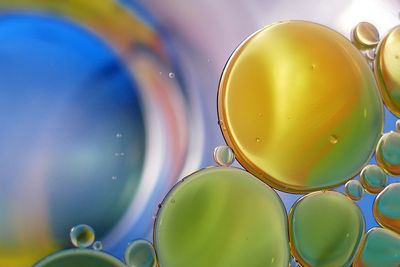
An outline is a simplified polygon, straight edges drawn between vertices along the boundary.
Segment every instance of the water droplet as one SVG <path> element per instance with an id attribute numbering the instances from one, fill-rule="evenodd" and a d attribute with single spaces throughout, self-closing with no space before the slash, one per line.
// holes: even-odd
<path id="1" fill-rule="evenodd" d="M 364 188 L 367 192 L 372 194 L 376 194 L 380 192 L 387 186 L 388 182 L 388 176 L 384 171 L 383 169 L 376 165 L 367 165 L 361 172 L 360 175 L 360 181 Z"/>
<path id="2" fill-rule="evenodd" d="M 129 243 L 124 252 L 124 260 L 128 267 L 156 267 L 156 258 L 155 251 L 151 243 L 145 240 L 139 239 Z"/>
<path id="3" fill-rule="evenodd" d="M 102 250 L 103 246 L 101 241 L 95 241 L 93 244 L 92 248 L 95 250 Z"/>
<path id="4" fill-rule="evenodd" d="M 377 146 L 376 151 L 376 158 L 378 165 L 392 175 L 400 175 L 400 133 L 391 131 L 391 132 L 384 134 L 380 139 Z"/>
<path id="5" fill-rule="evenodd" d="M 379 33 L 375 26 L 370 23 L 366 22 L 362 22 L 358 24 L 357 24 L 355 28 L 353 29 L 351 37 L 352 41 L 358 48 L 363 49 L 373 48 L 376 47 L 379 41 Z"/>
<path id="6" fill-rule="evenodd" d="M 116 136 L 116 138 L 120 139 L 121 137 L 122 139 L 122 134 L 121 133 L 117 133 Z"/>
<path id="7" fill-rule="evenodd" d="M 392 183 L 386 187 L 383 191 L 379 193 L 374 202 L 373 210 L 375 218 L 378 223 L 384 227 L 392 230 L 400 234 L 400 183 Z"/>
<path id="8" fill-rule="evenodd" d="M 400 132 L 400 118 L 398 121 L 397 119 L 395 126 L 397 131 Z"/>
<path id="9" fill-rule="evenodd" d="M 234 159 L 234 154 L 231 148 L 223 145 L 224 146 L 219 146 L 215 148 L 214 153 L 214 159 L 217 164 L 221 166 L 229 166 L 233 163 Z"/>
<path id="10" fill-rule="evenodd" d="M 331 135 L 329 138 L 330 143 L 333 144 L 337 144 L 338 140 L 338 139 L 335 135 Z"/>
<path id="11" fill-rule="evenodd" d="M 79 224 L 81 225 L 74 226 L 70 231 L 70 239 L 72 243 L 75 247 L 84 248 L 89 247 L 94 242 L 95 236 L 93 228 L 88 225 L 84 224 Z"/>
<path id="12" fill-rule="evenodd" d="M 172 72 L 170 72 L 168 76 L 170 77 L 168 78 L 172 78 L 171 79 L 175 77 L 175 74 Z"/>
<path id="13" fill-rule="evenodd" d="M 383 267 L 381 266 L 390 267 L 398 267 L 400 262 L 400 253 L 398 253 L 400 250 L 400 236 L 392 231 L 380 228 L 373 228 L 367 232 L 363 239 L 356 257 L 353 266 L 358 267 L 366 266 L 371 267 Z"/>
<path id="14" fill-rule="evenodd" d="M 345 192 L 348 197 L 355 201 L 361 200 L 364 195 L 365 192 L 363 187 L 359 181 L 357 180 L 349 180 L 345 185 Z"/>
<path id="15" fill-rule="evenodd" d="M 358 206 L 352 201 L 339 192 L 329 191 L 318 191 L 320 192 L 311 193 L 299 199 L 293 206 L 289 214 L 289 230 L 292 247 L 297 260 L 301 266 L 329 266 L 334 262 L 336 266 L 350 266 L 358 247 L 364 233 L 365 227 L 364 218 L 362 213 Z"/>

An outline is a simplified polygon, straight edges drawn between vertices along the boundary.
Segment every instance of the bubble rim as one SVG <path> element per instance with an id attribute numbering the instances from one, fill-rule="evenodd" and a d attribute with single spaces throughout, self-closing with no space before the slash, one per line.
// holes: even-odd
<path id="1" fill-rule="evenodd" d="M 340 33 L 333 29 L 319 23 L 303 20 L 282 20 L 267 25 L 256 31 L 243 40 L 233 51 L 229 57 L 222 70 L 219 81 L 216 100 L 217 110 L 218 124 L 223 137 L 226 143 L 234 152 L 235 158 L 240 165 L 250 173 L 268 185 L 275 189 L 285 192 L 295 194 L 305 194 L 322 190 L 330 190 L 341 186 L 357 176 L 365 166 L 367 166 L 374 154 L 379 141 L 383 133 L 385 117 L 384 118 L 385 111 L 380 89 L 376 90 L 378 91 L 381 114 L 381 124 L 379 133 L 374 144 L 371 149 L 368 159 L 359 169 L 339 183 L 324 187 L 317 187 L 309 189 L 300 188 L 296 188 L 288 184 L 281 183 L 275 178 L 268 174 L 249 160 L 237 145 L 227 128 L 226 124 L 227 118 L 226 110 L 224 101 L 225 97 L 225 93 L 223 88 L 226 83 L 226 72 L 238 51 L 247 45 L 246 44 L 260 32 L 272 27 L 278 26 L 283 23 L 300 22 L 304 22 L 320 26 L 333 32 L 340 36 L 356 48 L 350 40 Z M 380 88 L 374 74 L 375 66 L 373 71 L 366 59 L 366 64 L 367 64 L 371 73 L 374 78 L 376 87 Z M 378 58 L 376 53 L 376 58 Z M 358 50 L 359 53 L 362 53 Z"/>

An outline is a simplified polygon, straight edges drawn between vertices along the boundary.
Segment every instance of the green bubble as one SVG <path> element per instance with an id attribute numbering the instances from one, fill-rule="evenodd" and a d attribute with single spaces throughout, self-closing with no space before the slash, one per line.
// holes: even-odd
<path id="1" fill-rule="evenodd" d="M 84 248 L 88 247 L 93 244 L 94 240 L 95 240 L 95 236 L 93 228 L 88 225 L 82 224 L 75 226 L 71 229 L 70 234 L 70 239 L 72 243 L 75 247 Z"/>
<path id="2" fill-rule="evenodd" d="M 357 256 L 353 264 L 354 267 L 400 267 L 400 236 L 393 232 L 392 231 L 380 228 L 372 228 L 365 236 L 361 244 L 357 253 Z"/>
<path id="3" fill-rule="evenodd" d="M 110 255 L 103 252 L 89 249 L 70 249 L 61 251 L 53 254 L 43 259 L 34 265 L 34 267 L 126 267 L 123 263 L 114 257 Z"/>
<path id="4" fill-rule="evenodd" d="M 138 239 L 128 244 L 124 252 L 124 260 L 128 267 L 152 267 L 156 266 L 156 262 L 155 251 L 152 244 L 146 240 Z"/>
<path id="5" fill-rule="evenodd" d="M 384 171 L 383 169 L 376 165 L 368 165 L 361 171 L 360 176 L 360 181 L 366 191 L 372 194 L 376 194 L 380 192 L 387 186 L 388 182 L 388 176 Z"/>
<path id="6" fill-rule="evenodd" d="M 234 159 L 234 154 L 231 148 L 227 146 L 219 146 L 215 148 L 214 153 L 214 159 L 217 164 L 221 166 L 229 166 L 233 163 Z"/>
<path id="7" fill-rule="evenodd" d="M 376 150 L 376 159 L 379 166 L 392 175 L 400 175 L 400 133 L 391 131 L 391 132 L 384 134 L 379 141 Z"/>
<path id="8" fill-rule="evenodd" d="M 350 266 L 354 258 L 362 237 L 365 227 L 364 217 L 357 205 L 352 201 L 341 193 L 330 191 L 321 191 L 306 195 L 297 201 L 293 206 L 289 215 L 289 230 L 292 255 L 297 259 L 301 266 Z"/>
<path id="9" fill-rule="evenodd" d="M 353 200 L 357 201 L 361 199 L 364 195 L 365 192 L 363 187 L 359 181 L 357 180 L 349 180 L 345 185 L 345 192 L 347 196 Z"/>
<path id="10" fill-rule="evenodd" d="M 400 183 L 392 183 L 383 190 L 376 198 L 373 208 L 374 215 L 376 220 L 380 225 L 384 227 L 392 230 L 400 234 Z"/>
<path id="11" fill-rule="evenodd" d="M 211 167 L 195 172 L 180 182 L 168 193 L 161 206 L 156 220 L 154 232 L 154 241 L 159 265 L 163 267 L 204 267 L 209 266 L 228 267 L 261 266 L 277 266 L 288 267 L 290 258 L 287 231 L 287 215 L 281 200 L 275 192 L 268 186 L 249 173 L 237 168 L 227 167 Z"/>

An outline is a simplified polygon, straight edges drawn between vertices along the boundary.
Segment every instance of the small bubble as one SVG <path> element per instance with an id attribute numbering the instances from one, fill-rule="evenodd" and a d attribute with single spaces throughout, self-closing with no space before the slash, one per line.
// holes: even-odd
<path id="1" fill-rule="evenodd" d="M 367 60 L 372 61 L 374 61 L 375 57 L 375 49 L 370 49 L 365 52 L 365 57 L 366 55 Z"/>
<path id="2" fill-rule="evenodd" d="M 120 157 L 120 154 L 116 152 L 115 154 L 114 152 L 114 156 L 118 157 L 119 155 Z"/>
<path id="3" fill-rule="evenodd" d="M 314 62 L 312 65 L 311 63 L 311 69 L 314 70 L 315 70 L 317 66 Z"/>
<path id="4" fill-rule="evenodd" d="M 95 241 L 92 246 L 93 249 L 96 250 L 102 250 L 103 246 L 101 241 Z"/>
<path id="5" fill-rule="evenodd" d="M 372 48 L 376 47 L 379 41 L 379 33 L 375 26 L 370 23 L 366 22 L 360 22 L 360 23 L 356 25 L 352 32 L 351 38 L 354 45 L 361 49 L 365 49 Z"/>
<path id="6" fill-rule="evenodd" d="M 376 165 L 372 164 L 363 168 L 360 174 L 360 181 L 363 186 L 365 190 L 371 194 L 376 194 L 380 192 L 387 186 L 388 182 L 388 176 L 381 167 L 380 167 Z"/>
<path id="7" fill-rule="evenodd" d="M 338 142 L 338 138 L 334 135 L 331 135 L 329 138 L 330 143 L 332 144 L 336 144 Z"/>
<path id="8" fill-rule="evenodd" d="M 126 153 L 122 152 L 121 151 L 120 156 L 124 156 L 125 154 Z"/>
<path id="9" fill-rule="evenodd" d="M 349 180 L 345 185 L 345 194 L 351 199 L 355 201 L 357 201 L 363 198 L 365 192 L 363 187 L 359 181 L 357 180 Z"/>
<path id="10" fill-rule="evenodd" d="M 159 72 L 159 75 L 162 75 L 162 72 Z"/>
<path id="11" fill-rule="evenodd" d="M 124 259 L 127 266 L 132 267 L 140 266 L 141 267 L 152 267 L 156 266 L 156 260 L 155 251 L 153 245 L 149 242 L 145 240 L 139 239 L 129 243 L 124 252 Z"/>
<path id="12" fill-rule="evenodd" d="M 173 79 L 175 76 L 176 75 L 172 72 L 170 72 L 168 76 L 169 76 L 169 78 Z"/>
<path id="13" fill-rule="evenodd" d="M 121 137 L 122 139 L 122 134 L 121 133 L 117 133 L 116 136 L 116 138 L 120 139 Z"/>
<path id="14" fill-rule="evenodd" d="M 233 163 L 234 159 L 234 154 L 232 150 L 229 146 L 221 145 L 223 146 L 219 146 L 214 149 L 214 159 L 217 164 L 221 166 L 229 166 Z"/>
<path id="15" fill-rule="evenodd" d="M 256 140 L 257 143 L 261 142 L 261 139 L 257 137 Z"/>
<path id="16" fill-rule="evenodd" d="M 117 180 L 117 176 L 112 176 L 112 180 Z"/>
<path id="17" fill-rule="evenodd" d="M 73 227 L 70 231 L 70 239 L 72 243 L 75 247 L 84 248 L 89 247 L 94 242 L 95 236 L 93 228 L 88 225 L 84 224 L 80 224 Z"/>
<path id="18" fill-rule="evenodd" d="M 261 117 L 259 118 L 263 117 L 263 114 L 262 113 L 258 113 L 258 117 Z"/>

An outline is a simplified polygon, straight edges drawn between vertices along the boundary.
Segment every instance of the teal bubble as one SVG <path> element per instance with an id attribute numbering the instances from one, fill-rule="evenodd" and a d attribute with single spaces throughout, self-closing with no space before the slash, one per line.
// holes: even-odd
<path id="1" fill-rule="evenodd" d="M 384 227 L 392 230 L 400 234 L 400 183 L 393 183 L 388 186 L 376 197 L 373 208 L 373 212 L 376 220 L 380 225 Z"/>
<path id="2" fill-rule="evenodd" d="M 92 248 L 95 250 L 102 250 L 103 246 L 101 241 L 95 241 L 93 244 Z"/>
<path id="3" fill-rule="evenodd" d="M 365 236 L 361 244 L 357 253 L 357 256 L 353 264 L 354 267 L 400 267 L 400 236 L 393 232 L 392 231 L 380 228 L 372 228 Z"/>
<path id="4" fill-rule="evenodd" d="M 46 257 L 38 262 L 32 267 L 126 267 L 123 263 L 116 258 L 106 253 L 99 251 L 88 249 L 83 249 L 69 249 L 58 252 Z"/>
<path id="5" fill-rule="evenodd" d="M 152 267 L 156 266 L 156 257 L 154 248 L 152 244 L 146 240 L 138 239 L 128 244 L 124 252 L 124 259 L 127 266 L 132 267 Z"/>
<path id="6" fill-rule="evenodd" d="M 388 176 L 384 171 L 383 169 L 376 165 L 367 165 L 361 172 L 360 175 L 360 181 L 366 191 L 372 194 L 376 194 L 380 192 L 387 186 L 388 182 Z"/>
<path id="7" fill-rule="evenodd" d="M 365 192 L 363 187 L 359 181 L 357 180 L 349 180 L 345 185 L 345 192 L 347 196 L 353 200 L 357 201 L 361 199 L 364 195 Z"/>
<path id="8" fill-rule="evenodd" d="M 377 146 L 376 151 L 376 158 L 378 165 L 384 169 L 387 172 L 392 175 L 400 175 L 400 133 L 391 131 L 391 132 L 384 134 L 380 139 Z"/>
<path id="9" fill-rule="evenodd" d="M 95 239 L 95 234 L 93 228 L 88 225 L 84 224 L 80 224 L 80 225 L 75 226 L 71 229 L 70 234 L 70 239 L 72 243 L 75 247 L 84 248 L 88 247 L 93 244 L 93 243 Z"/>
<path id="10" fill-rule="evenodd" d="M 215 148 L 214 153 L 214 159 L 217 164 L 221 166 L 229 166 L 233 163 L 235 156 L 234 158 L 234 153 L 230 147 L 228 146 L 223 145 Z"/>

